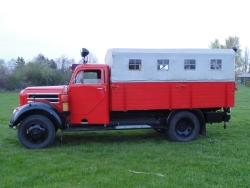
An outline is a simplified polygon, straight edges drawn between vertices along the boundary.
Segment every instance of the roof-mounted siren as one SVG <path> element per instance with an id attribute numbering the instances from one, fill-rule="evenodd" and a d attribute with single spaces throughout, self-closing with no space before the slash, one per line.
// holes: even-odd
<path id="1" fill-rule="evenodd" d="M 237 48 L 236 47 L 232 47 L 232 49 L 236 52 L 237 52 Z"/>
<path id="2" fill-rule="evenodd" d="M 81 55 L 83 59 L 83 63 L 86 64 L 88 62 L 88 58 L 87 57 L 89 53 L 89 52 L 86 48 L 82 48 L 81 51 Z"/>

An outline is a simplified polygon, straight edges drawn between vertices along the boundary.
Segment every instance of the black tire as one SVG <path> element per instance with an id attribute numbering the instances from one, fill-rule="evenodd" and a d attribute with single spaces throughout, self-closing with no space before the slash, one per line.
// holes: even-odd
<path id="1" fill-rule="evenodd" d="M 19 127 L 18 130 L 18 137 L 20 142 L 27 148 L 34 149 L 38 149 L 47 147 L 51 145 L 55 137 L 55 129 L 51 121 L 47 118 L 43 116 L 39 115 L 33 115 L 28 117 L 21 122 Z"/>
<path id="2" fill-rule="evenodd" d="M 169 138 L 175 141 L 180 142 L 186 142 L 194 140 L 198 136 L 200 129 L 200 124 L 198 118 L 192 113 L 188 111 L 180 111 L 175 114 L 170 121 L 169 127 L 168 127 L 167 131 Z"/>

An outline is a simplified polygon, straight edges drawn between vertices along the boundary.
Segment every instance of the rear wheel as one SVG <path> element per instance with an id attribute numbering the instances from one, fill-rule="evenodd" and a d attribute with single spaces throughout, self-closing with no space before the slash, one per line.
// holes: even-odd
<path id="1" fill-rule="evenodd" d="M 200 128 L 200 124 L 198 118 L 192 113 L 188 111 L 180 111 L 173 116 L 171 120 L 168 128 L 167 131 L 169 138 L 175 141 L 182 142 L 187 142 L 196 139 L 197 135 L 198 136 Z"/>
<path id="2" fill-rule="evenodd" d="M 18 131 L 18 136 L 19 140 L 26 148 L 37 149 L 43 148 L 47 147 L 51 145 L 54 139 L 55 135 L 55 129 L 51 121 L 47 118 L 43 116 L 39 115 L 32 115 L 23 120 L 20 124 Z"/>

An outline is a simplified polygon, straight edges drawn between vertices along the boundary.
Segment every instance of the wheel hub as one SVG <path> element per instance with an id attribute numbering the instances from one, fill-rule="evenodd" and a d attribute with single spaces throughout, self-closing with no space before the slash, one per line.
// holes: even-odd
<path id="1" fill-rule="evenodd" d="M 27 130 L 27 135 L 30 140 L 34 142 L 42 141 L 44 137 L 46 132 L 45 129 L 45 128 L 38 124 L 37 124 L 30 126 Z"/>
<path id="2" fill-rule="evenodd" d="M 180 135 L 185 136 L 187 136 L 191 134 L 193 129 L 188 122 L 184 121 L 180 121 L 182 122 L 179 122 L 176 128 L 176 132 Z"/>

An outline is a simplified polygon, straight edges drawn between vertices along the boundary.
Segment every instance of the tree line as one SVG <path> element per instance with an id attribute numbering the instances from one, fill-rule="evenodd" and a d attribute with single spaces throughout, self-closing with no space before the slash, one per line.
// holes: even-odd
<path id="1" fill-rule="evenodd" d="M 6 63 L 3 59 L 0 59 L 0 91 L 11 90 L 20 90 L 26 87 L 31 86 L 40 86 L 67 85 L 69 81 L 72 74 L 71 65 L 73 63 L 75 63 L 74 59 L 70 59 L 65 56 L 60 57 L 55 59 L 50 59 L 46 57 L 42 54 L 38 54 L 33 60 L 26 63 L 22 57 L 18 57 L 17 59 L 13 59 Z M 88 63 L 97 63 L 97 58 L 91 52 L 88 59 Z"/>
<path id="2" fill-rule="evenodd" d="M 68 84 L 69 81 L 72 74 L 72 69 L 71 71 L 70 65 L 75 62 L 74 59 L 69 59 L 65 56 L 62 56 L 54 60 L 46 57 L 42 54 L 38 54 L 33 60 L 26 63 L 22 57 L 18 57 L 17 59 L 13 59 L 6 63 L 0 56 L 0 91 L 7 90 L 19 90 L 29 86 L 64 85 Z M 245 49 L 242 55 L 242 51 L 239 37 L 233 36 L 235 37 L 230 36 L 225 39 L 225 43 L 223 44 L 217 39 L 210 42 L 209 48 L 214 49 L 230 49 L 233 47 L 237 48 L 235 65 L 235 69 L 236 77 L 242 73 L 250 73 L 249 56 L 249 51 L 247 47 Z M 96 56 L 90 53 L 88 57 L 88 63 L 98 63 Z"/>

